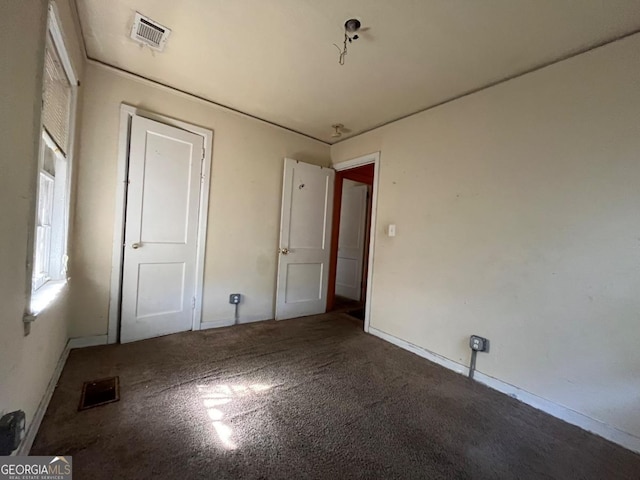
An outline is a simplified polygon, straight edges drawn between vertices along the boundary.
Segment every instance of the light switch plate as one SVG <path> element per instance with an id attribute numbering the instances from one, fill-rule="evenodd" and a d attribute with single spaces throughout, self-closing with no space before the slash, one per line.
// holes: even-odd
<path id="1" fill-rule="evenodd" d="M 388 236 L 391 237 L 395 237 L 396 235 L 396 225 L 394 224 L 390 224 L 388 227 Z"/>

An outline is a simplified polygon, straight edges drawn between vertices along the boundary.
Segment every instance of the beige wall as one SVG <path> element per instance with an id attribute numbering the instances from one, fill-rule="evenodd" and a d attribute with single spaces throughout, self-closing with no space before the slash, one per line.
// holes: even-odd
<path id="1" fill-rule="evenodd" d="M 381 158 L 371 326 L 465 365 L 469 362 L 468 336 L 475 333 L 491 339 L 491 353 L 478 355 L 479 371 L 640 437 L 640 294 L 640 40 L 637 35 L 337 144 L 331 148 L 333 163 L 381 150 Z M 397 236 L 389 239 L 383 229 L 390 223 L 397 224 Z"/>
<path id="2" fill-rule="evenodd" d="M 0 143 L 2 147 L 0 186 L 0 220 L 3 227 L 0 231 L 0 349 L 0 414 L 19 409 L 25 411 L 30 422 L 43 395 L 67 340 L 67 289 L 54 305 L 41 314 L 31 328 L 30 334 L 25 336 L 22 318 L 26 308 L 27 294 L 26 266 L 28 253 L 27 244 L 33 228 L 38 146 L 40 135 L 40 111 L 47 10 L 47 1 L 41 0 L 0 2 L 0 57 L 2 65 L 0 72 Z M 82 74 L 82 62 L 74 25 L 67 2 L 62 0 L 57 2 L 68 47 L 78 75 Z"/>
<path id="3" fill-rule="evenodd" d="M 98 65 L 89 63 L 86 72 L 86 94 L 84 104 L 75 230 L 76 234 L 72 275 L 83 287 L 74 290 L 72 304 L 72 336 L 107 334 L 116 182 L 120 107 L 121 102 L 214 130 L 211 190 L 206 250 L 203 308 L 203 322 L 234 319 L 233 306 L 228 304 L 228 294 L 238 292 L 245 296 L 240 308 L 240 321 L 273 318 L 280 211 L 283 158 L 288 157 L 322 165 L 329 165 L 329 148 L 324 144 L 243 116 Z"/>

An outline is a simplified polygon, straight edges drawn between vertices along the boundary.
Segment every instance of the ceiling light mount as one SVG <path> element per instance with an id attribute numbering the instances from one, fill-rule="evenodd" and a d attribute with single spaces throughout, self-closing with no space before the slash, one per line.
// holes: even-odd
<path id="1" fill-rule="evenodd" d="M 334 124 L 331 126 L 334 130 L 334 131 L 331 136 L 331 138 L 340 138 L 342 135 L 342 130 L 344 129 L 344 125 L 340 123 L 336 123 L 338 124 Z"/>
<path id="2" fill-rule="evenodd" d="M 351 43 L 359 38 L 359 36 L 357 33 L 361 28 L 361 22 L 357 19 L 353 18 L 347 20 L 344 24 L 344 36 L 343 47 L 341 48 L 336 44 L 334 44 L 340 53 L 339 58 L 339 64 L 344 65 L 347 52 L 347 44 Z"/>
<path id="3" fill-rule="evenodd" d="M 357 32 L 360 28 L 361 27 L 361 23 L 359 20 L 355 19 L 350 19 L 345 22 L 344 28 L 345 26 L 345 31 L 349 33 L 353 33 Z"/>

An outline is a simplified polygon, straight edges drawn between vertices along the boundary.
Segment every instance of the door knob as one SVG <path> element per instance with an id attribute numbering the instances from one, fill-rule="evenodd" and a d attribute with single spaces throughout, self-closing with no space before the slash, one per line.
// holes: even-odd
<path id="1" fill-rule="evenodd" d="M 287 255 L 289 253 L 289 249 L 287 248 L 282 248 L 281 250 L 280 248 L 280 253 L 284 255 Z"/>
<path id="2" fill-rule="evenodd" d="M 139 243 L 133 243 L 132 246 L 133 249 L 137 249 L 140 248 L 141 244 Z"/>

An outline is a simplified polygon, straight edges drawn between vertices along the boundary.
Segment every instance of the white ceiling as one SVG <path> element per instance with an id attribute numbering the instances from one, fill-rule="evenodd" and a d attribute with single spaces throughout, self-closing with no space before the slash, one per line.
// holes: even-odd
<path id="1" fill-rule="evenodd" d="M 640 0 L 179 0 L 76 0 L 89 57 L 331 143 L 332 123 L 343 123 L 351 132 L 345 138 L 511 76 L 640 29 Z M 129 36 L 135 10 L 174 30 L 163 54 L 139 47 Z M 344 21 L 355 16 L 370 30 L 350 46 L 344 67 L 338 64 L 338 51 L 333 44 L 342 42 Z"/>

